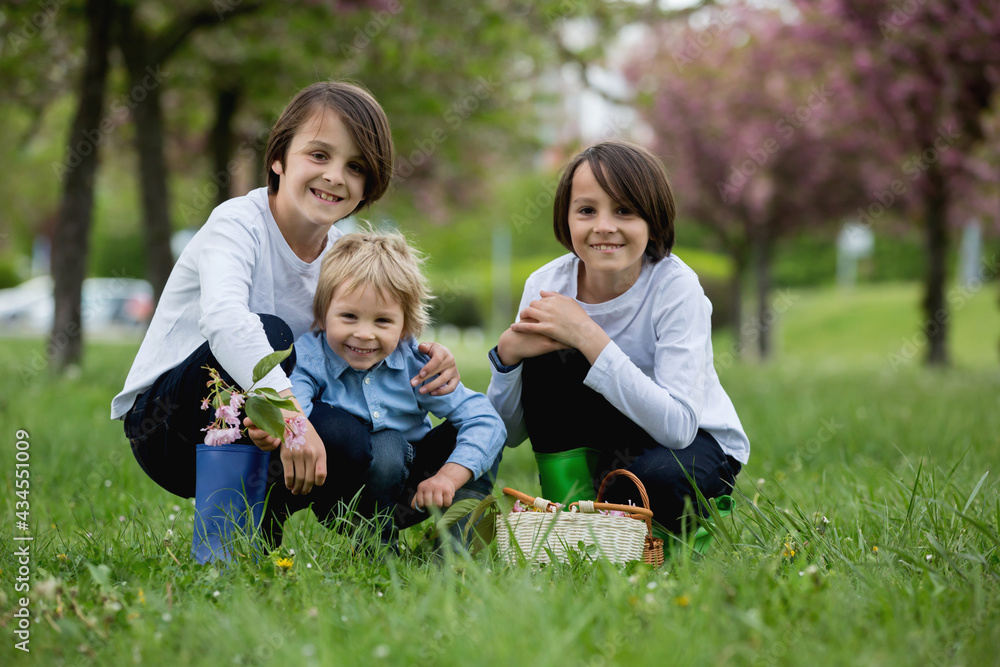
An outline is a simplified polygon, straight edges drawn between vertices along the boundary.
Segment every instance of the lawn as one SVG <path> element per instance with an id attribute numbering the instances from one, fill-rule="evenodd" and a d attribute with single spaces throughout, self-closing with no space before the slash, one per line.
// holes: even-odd
<path id="1" fill-rule="evenodd" d="M 37 664 L 570 665 L 653 664 L 994 665 L 1000 645 L 1000 382 L 998 359 L 1000 324 L 995 284 L 965 295 L 951 317 L 955 367 L 941 371 L 922 368 L 917 285 L 893 284 L 845 291 L 792 291 L 775 329 L 777 358 L 766 366 L 749 360 L 719 363 L 719 372 L 752 440 L 752 459 L 739 478 L 735 516 L 725 520 L 708 557 L 692 557 L 680 550 L 660 569 L 583 562 L 541 569 L 503 564 L 488 552 L 471 559 L 430 557 L 422 529 L 408 531 L 400 558 L 373 559 L 359 554 L 355 536 L 331 534 L 303 513 L 291 520 L 281 552 L 221 568 L 197 566 L 188 556 L 193 512 L 190 501 L 171 496 L 149 481 L 134 462 L 118 423 L 108 420 L 109 404 L 130 364 L 135 344 L 90 344 L 82 371 L 72 379 L 49 379 L 42 342 L 7 338 L 0 350 L 6 388 L 0 396 L 0 476 L 2 480 L 0 568 L 0 663 Z M 29 531 L 17 530 L 15 469 L 17 440 L 30 442 Z M 456 350 L 467 384 L 483 391 L 489 378 L 483 346 L 447 341 Z M 537 491 L 527 446 L 506 454 L 499 484 Z M 29 597 L 31 655 L 15 649 L 20 597 Z M 29 543 L 30 591 L 19 591 L 18 550 Z M 731 336 L 720 334 L 715 342 L 718 359 L 732 348 Z M 288 570 L 274 564 L 278 555 L 294 563 Z M 31 534 L 31 543 L 11 539 Z"/>

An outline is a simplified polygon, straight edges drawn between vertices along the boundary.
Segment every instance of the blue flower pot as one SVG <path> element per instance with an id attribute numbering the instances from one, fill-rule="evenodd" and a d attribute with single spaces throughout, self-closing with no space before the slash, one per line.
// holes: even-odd
<path id="1" fill-rule="evenodd" d="M 233 540 L 241 536 L 251 536 L 260 526 L 267 489 L 267 477 L 270 455 L 254 445 L 233 444 L 214 446 L 199 444 L 196 448 L 196 470 L 195 521 L 192 550 L 193 557 L 201 564 L 216 560 L 228 561 L 231 557 Z"/>

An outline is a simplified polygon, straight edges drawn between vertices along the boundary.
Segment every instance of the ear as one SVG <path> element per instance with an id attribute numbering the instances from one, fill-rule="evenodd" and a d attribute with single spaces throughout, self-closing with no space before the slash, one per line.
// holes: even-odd
<path id="1" fill-rule="evenodd" d="M 281 160 L 275 160 L 271 166 L 271 170 L 275 173 L 279 175 L 283 175 L 283 165 Z"/>

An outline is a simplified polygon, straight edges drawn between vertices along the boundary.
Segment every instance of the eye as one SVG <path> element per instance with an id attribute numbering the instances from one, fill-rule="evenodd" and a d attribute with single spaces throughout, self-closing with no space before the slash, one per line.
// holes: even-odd
<path id="1" fill-rule="evenodd" d="M 324 160 L 326 159 L 326 155 L 324 153 L 318 152 L 314 152 L 309 155 L 314 159 L 317 160 Z"/>
<path id="2" fill-rule="evenodd" d="M 593 215 L 595 212 L 595 208 L 588 206 L 584 206 L 579 209 L 579 213 L 583 215 Z"/>
<path id="3" fill-rule="evenodd" d="M 366 173 L 366 169 L 364 165 L 356 162 L 352 162 L 348 164 L 348 168 L 352 171 L 358 174 L 364 175 Z"/>
<path id="4" fill-rule="evenodd" d="M 616 214 L 623 216 L 629 216 L 634 215 L 632 211 L 629 207 L 621 206 L 616 209 Z"/>
<path id="5" fill-rule="evenodd" d="M 382 317 L 381 318 L 377 318 L 377 323 L 383 325 L 392 325 L 394 321 L 390 318 Z"/>
<path id="6" fill-rule="evenodd" d="M 348 312 L 344 312 L 339 315 L 342 319 L 351 320 L 355 320 L 356 316 L 352 313 Z"/>

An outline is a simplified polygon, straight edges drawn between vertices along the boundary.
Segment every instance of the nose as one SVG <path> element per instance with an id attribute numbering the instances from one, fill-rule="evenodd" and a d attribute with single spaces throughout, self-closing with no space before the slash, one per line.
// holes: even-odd
<path id="1" fill-rule="evenodd" d="M 613 233 L 617 228 L 614 222 L 613 215 L 607 212 L 601 212 L 596 217 L 594 224 L 594 231 L 598 233 Z"/>
<path id="2" fill-rule="evenodd" d="M 373 327 L 368 323 L 359 323 L 354 333 L 355 337 L 362 340 L 371 340 L 375 338 Z"/>
<path id="3" fill-rule="evenodd" d="M 327 164 L 322 178 L 333 185 L 339 185 L 343 183 L 345 165 L 336 160 L 332 160 Z"/>

